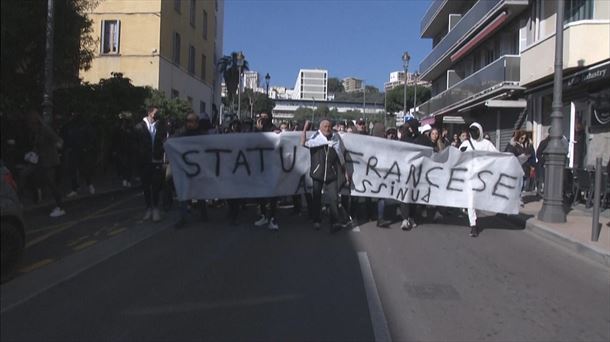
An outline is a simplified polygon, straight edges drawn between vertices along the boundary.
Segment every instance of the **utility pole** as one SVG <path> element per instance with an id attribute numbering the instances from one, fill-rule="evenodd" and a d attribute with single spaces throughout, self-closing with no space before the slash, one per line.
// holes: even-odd
<path id="1" fill-rule="evenodd" d="M 557 0 L 555 47 L 554 82 L 551 121 L 550 141 L 544 152 L 545 158 L 545 180 L 543 205 L 538 215 L 538 219 L 545 222 L 561 223 L 566 222 L 566 215 L 563 206 L 563 181 L 566 152 L 562 146 L 561 141 L 562 134 L 563 108 L 562 93 L 563 89 L 563 30 L 564 8 L 564 0 Z"/>
<path id="2" fill-rule="evenodd" d="M 46 31 L 45 59 L 44 62 L 44 87 L 42 107 L 43 107 L 43 118 L 46 124 L 51 126 L 53 119 L 53 72 L 54 36 L 54 0 L 48 0 Z"/>

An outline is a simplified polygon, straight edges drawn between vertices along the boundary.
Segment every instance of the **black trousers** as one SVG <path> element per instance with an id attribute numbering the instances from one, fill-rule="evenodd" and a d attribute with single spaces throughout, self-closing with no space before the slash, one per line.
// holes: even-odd
<path id="1" fill-rule="evenodd" d="M 263 198 L 258 200 L 259 206 L 260 206 L 261 214 L 265 216 L 267 218 L 271 218 L 271 217 L 275 218 L 278 198 L 274 197 L 275 198 Z M 267 203 L 269 203 L 269 210 L 267 210 Z"/>
<path id="2" fill-rule="evenodd" d="M 317 180 L 313 180 L 312 205 L 312 217 L 314 222 L 321 223 L 322 193 L 323 188 L 329 202 L 330 218 L 331 225 L 341 220 L 338 208 L 338 184 L 337 180 L 325 183 Z"/>
<path id="3" fill-rule="evenodd" d="M 141 165 L 140 170 L 140 175 L 145 199 L 146 207 L 149 208 L 158 207 L 159 203 L 160 192 L 162 188 L 164 176 L 162 170 L 162 164 L 158 163 L 146 163 Z"/>

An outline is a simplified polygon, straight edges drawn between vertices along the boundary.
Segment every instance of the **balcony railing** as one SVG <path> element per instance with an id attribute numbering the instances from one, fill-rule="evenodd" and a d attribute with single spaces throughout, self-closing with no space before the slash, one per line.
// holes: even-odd
<path id="1" fill-rule="evenodd" d="M 441 110 L 452 106 L 469 98 L 471 98 L 486 91 L 490 91 L 509 83 L 518 83 L 520 78 L 520 56 L 511 55 L 507 55 L 502 57 L 459 82 L 452 87 L 441 93 L 419 106 L 419 111 L 427 115 L 434 114 Z"/>
<path id="2" fill-rule="evenodd" d="M 433 65 L 442 57 L 448 53 L 465 34 L 479 23 L 490 11 L 500 3 L 507 0 L 479 0 L 461 19 L 456 25 L 432 50 L 420 64 L 419 70 L 421 74 L 426 74 Z"/>
<path id="3" fill-rule="evenodd" d="M 425 14 L 421 22 L 420 27 L 420 32 L 424 32 L 427 27 L 435 17 L 435 16 L 439 9 L 443 7 L 447 2 L 449 0 L 433 0 Z"/>

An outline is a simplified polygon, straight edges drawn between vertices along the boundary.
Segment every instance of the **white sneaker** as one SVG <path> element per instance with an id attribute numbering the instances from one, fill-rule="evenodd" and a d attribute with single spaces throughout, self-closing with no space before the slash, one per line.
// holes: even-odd
<path id="1" fill-rule="evenodd" d="M 72 198 L 77 196 L 77 192 L 73 191 L 72 191 L 65 196 L 68 198 Z"/>
<path id="2" fill-rule="evenodd" d="M 263 215 L 261 215 L 257 221 L 255 221 L 254 225 L 257 226 L 262 226 L 269 223 L 269 220 Z"/>
<path id="3" fill-rule="evenodd" d="M 143 215 L 143 220 L 149 220 L 151 218 L 152 214 L 152 210 L 151 208 L 147 208 L 147 209 L 144 216 Z"/>
<path id="4" fill-rule="evenodd" d="M 64 215 L 67 213 L 64 210 L 59 207 L 57 207 L 53 209 L 53 211 L 48 215 L 51 217 L 59 217 Z"/>
<path id="5" fill-rule="evenodd" d="M 127 181 L 126 182 L 126 186 L 127 188 L 131 188 L 132 186 L 131 182 Z"/>
<path id="6" fill-rule="evenodd" d="M 93 185 L 91 185 L 93 184 L 89 185 L 89 191 L 91 195 L 95 194 L 95 189 Z"/>
<path id="7" fill-rule="evenodd" d="M 271 230 L 279 230 L 279 225 L 276 223 L 275 218 L 271 218 L 269 221 L 268 225 L 268 229 Z"/>
<path id="8" fill-rule="evenodd" d="M 403 230 L 408 230 L 410 229 L 409 225 L 409 221 L 407 219 L 403 219 L 400 227 Z"/>
<path id="9" fill-rule="evenodd" d="M 152 211 L 152 218 L 153 222 L 159 222 L 161 220 L 160 213 L 158 208 L 154 208 Z"/>
<path id="10" fill-rule="evenodd" d="M 125 187 L 129 186 L 127 184 L 127 180 L 123 180 L 122 182 L 122 186 Z"/>

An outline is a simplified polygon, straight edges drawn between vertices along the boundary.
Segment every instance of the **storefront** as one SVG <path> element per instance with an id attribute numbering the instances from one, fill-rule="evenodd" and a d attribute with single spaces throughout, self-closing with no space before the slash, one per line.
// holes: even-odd
<path id="1" fill-rule="evenodd" d="M 602 157 L 604 165 L 608 162 L 610 155 L 610 59 L 578 71 L 564 74 L 563 87 L 563 118 L 562 127 L 563 135 L 569 140 L 568 165 L 572 168 L 589 168 L 595 164 L 596 157 Z M 551 124 L 551 119 L 553 92 L 552 80 L 540 85 L 526 90 L 528 102 L 528 119 L 533 129 L 535 147 L 548 135 L 548 129 Z"/>

